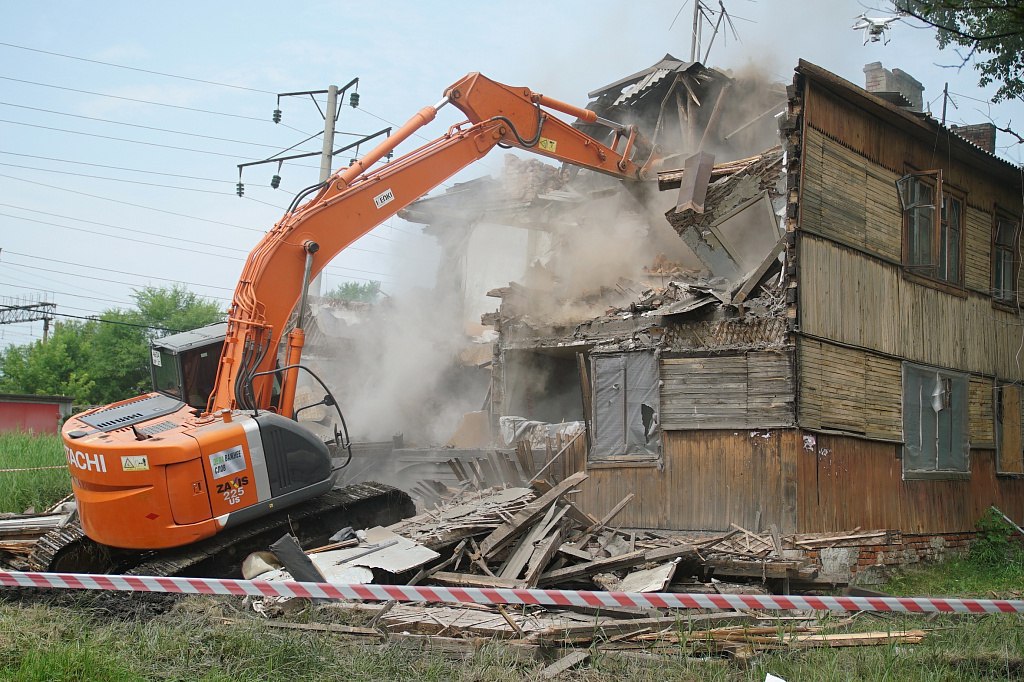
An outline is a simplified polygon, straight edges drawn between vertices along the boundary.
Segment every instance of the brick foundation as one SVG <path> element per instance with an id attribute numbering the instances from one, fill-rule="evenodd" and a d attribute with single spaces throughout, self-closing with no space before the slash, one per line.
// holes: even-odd
<path id="1" fill-rule="evenodd" d="M 819 568 L 818 580 L 838 583 L 875 584 L 884 582 L 894 570 L 922 563 L 934 563 L 966 553 L 974 534 L 969 532 L 925 535 L 903 535 L 895 538 L 891 544 L 856 545 L 809 550 L 801 550 L 801 556 Z"/>

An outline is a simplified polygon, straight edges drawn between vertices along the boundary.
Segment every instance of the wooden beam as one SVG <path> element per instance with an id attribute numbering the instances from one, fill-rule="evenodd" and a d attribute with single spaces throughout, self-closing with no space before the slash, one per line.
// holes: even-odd
<path id="1" fill-rule="evenodd" d="M 708 186 L 714 164 L 714 156 L 704 151 L 699 151 L 686 158 L 675 213 L 681 213 L 689 209 L 702 215 Z"/>
<path id="2" fill-rule="evenodd" d="M 585 661 L 590 655 L 589 650 L 577 650 L 567 655 L 540 671 L 538 675 L 538 679 L 553 679 L 569 669 L 573 666 Z"/>
<path id="3" fill-rule="evenodd" d="M 431 577 L 431 581 L 445 586 L 468 587 L 495 588 L 515 589 L 520 586 L 518 581 L 510 579 L 469 574 L 456 573 L 441 571 L 434 573 Z"/>
<path id="4" fill-rule="evenodd" d="M 540 582 L 546 585 L 562 583 L 593 574 L 599 572 L 634 566 L 645 562 L 645 551 L 639 550 L 634 552 L 617 556 L 598 559 L 588 562 L 545 573 L 540 576 Z"/>
<path id="5" fill-rule="evenodd" d="M 480 543 L 482 557 L 491 558 L 499 551 L 508 545 L 523 529 L 537 520 L 553 504 L 563 495 L 575 486 L 588 478 L 586 472 L 580 472 L 568 477 L 539 498 L 535 499 L 514 515 L 511 520 L 498 527 Z"/>

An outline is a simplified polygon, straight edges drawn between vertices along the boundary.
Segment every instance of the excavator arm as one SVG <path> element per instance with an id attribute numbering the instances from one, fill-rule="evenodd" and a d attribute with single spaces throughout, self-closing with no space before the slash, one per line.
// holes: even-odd
<path id="1" fill-rule="evenodd" d="M 198 413 L 184 387 L 159 386 L 159 391 L 91 410 L 68 419 L 61 431 L 83 531 L 91 540 L 113 548 L 158 550 L 225 538 L 257 527 L 280 533 L 281 524 L 305 514 L 320 518 L 334 481 L 332 454 L 321 438 L 295 421 L 294 394 L 303 344 L 304 300 L 309 280 L 348 245 L 496 146 L 515 147 L 628 180 L 644 179 L 651 151 L 640 148 L 635 130 L 605 120 L 614 138 L 606 146 L 548 113 L 553 110 L 601 123 L 594 114 L 522 88 L 508 87 L 472 73 L 449 88 L 439 105 L 425 108 L 367 156 L 302 194 L 249 255 L 234 295 L 214 385 L 204 412 Z M 469 120 L 449 129 L 445 135 L 382 167 L 373 165 L 436 116 L 437 110 L 449 102 L 463 111 Z M 185 377 L 185 357 L 169 354 L 167 367 L 154 354 L 154 364 L 168 377 Z M 193 349 L 188 339 L 174 343 L 199 357 L 219 343 L 219 333 Z M 279 347 L 287 339 L 284 366 L 278 367 Z M 284 337 L 293 310 L 298 311 L 295 327 Z M 354 519 L 365 504 L 343 510 Z M 280 398 L 273 398 L 275 377 L 280 378 Z"/>
<path id="2" fill-rule="evenodd" d="M 235 409 L 265 409 L 270 408 L 277 351 L 290 316 L 299 302 L 298 325 L 289 333 L 277 412 L 292 417 L 297 370 L 304 339 L 302 320 L 307 283 L 343 249 L 465 167 L 488 154 L 496 146 L 520 148 L 568 163 L 632 181 L 645 179 L 654 153 L 640 144 L 635 129 L 598 118 L 594 112 L 569 105 L 523 88 L 500 84 L 474 72 L 448 88 L 441 103 L 421 110 L 396 132 L 361 159 L 313 189 L 316 193 L 308 202 L 289 211 L 252 251 L 244 268 L 233 299 L 215 387 L 208 404 L 208 412 Z M 449 102 L 465 113 L 469 121 L 452 127 L 445 135 L 382 167 L 372 168 L 374 164 L 435 117 L 438 110 Z M 548 113 L 548 108 L 609 126 L 614 135 L 609 147 Z M 632 160 L 647 155 L 642 162 Z"/>

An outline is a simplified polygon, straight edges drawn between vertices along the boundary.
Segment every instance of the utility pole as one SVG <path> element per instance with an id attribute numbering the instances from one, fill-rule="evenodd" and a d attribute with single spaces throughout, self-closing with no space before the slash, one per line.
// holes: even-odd
<path id="1" fill-rule="evenodd" d="M 319 181 L 324 184 L 331 175 L 333 164 L 333 148 L 337 116 L 340 111 L 337 105 L 338 86 L 330 85 L 327 92 L 328 98 L 324 116 L 325 122 Z M 319 300 L 323 293 L 323 279 L 321 270 L 310 283 L 309 291 L 314 296 L 314 300 Z"/>
<path id="2" fill-rule="evenodd" d="M 331 177 L 333 168 L 333 159 L 343 152 L 353 149 L 358 150 L 359 146 L 381 136 L 389 136 L 391 132 L 390 127 L 362 137 L 354 142 L 334 150 L 336 126 L 345 93 L 351 89 L 348 105 L 355 109 L 359 106 L 358 77 L 341 86 L 331 85 L 325 90 L 293 92 L 277 94 L 278 106 L 273 112 L 273 122 L 280 123 L 282 116 L 280 101 L 282 97 L 309 95 L 324 118 L 324 127 L 322 151 L 296 154 L 282 156 L 283 151 L 263 160 L 238 164 L 239 174 L 237 192 L 240 197 L 244 195 L 244 186 L 242 182 L 242 172 L 245 167 L 270 163 L 278 163 L 278 173 L 273 176 L 270 183 L 272 188 L 279 188 L 281 180 L 280 172 L 284 162 L 319 155 L 321 159 L 319 182 L 324 183 Z M 319 274 L 310 283 L 308 291 L 315 297 L 320 297 L 322 288 L 322 279 Z M 326 108 L 322 109 L 316 95 L 327 95 Z"/>
<path id="3" fill-rule="evenodd" d="M 693 0 L 694 4 L 692 34 L 690 60 L 692 62 L 696 61 L 700 51 L 701 14 L 702 4 L 702 0 Z"/>

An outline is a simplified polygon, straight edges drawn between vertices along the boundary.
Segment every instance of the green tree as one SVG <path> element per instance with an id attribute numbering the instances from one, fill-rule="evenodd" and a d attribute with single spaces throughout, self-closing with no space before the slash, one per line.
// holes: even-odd
<path id="1" fill-rule="evenodd" d="M 95 335 L 96 322 L 57 322 L 48 342 L 36 341 L 28 345 L 11 346 L 0 352 L 0 390 L 5 392 L 71 396 L 79 404 L 91 403 L 91 397 L 95 388 L 95 382 L 89 376 L 90 339 Z"/>
<path id="2" fill-rule="evenodd" d="M 359 302 L 373 302 L 377 300 L 381 294 L 381 281 L 371 281 L 364 283 L 353 282 L 349 281 L 339 285 L 333 290 L 326 295 L 326 298 L 342 301 Z"/>
<path id="3" fill-rule="evenodd" d="M 972 61 L 980 74 L 979 82 L 983 87 L 996 82 L 999 86 L 993 98 L 995 102 L 1022 97 L 1024 93 L 1024 4 L 1017 0 L 893 0 L 893 4 L 898 11 L 916 18 L 937 29 L 937 40 L 941 49 L 951 45 L 966 48 L 966 53 L 962 54 L 963 64 Z"/>
<path id="4" fill-rule="evenodd" d="M 149 345 L 152 340 L 172 332 L 189 330 L 221 320 L 224 316 L 218 305 L 191 292 L 179 285 L 168 288 L 147 288 L 133 292 L 136 310 L 106 310 L 97 321 L 61 323 L 57 326 L 51 339 L 45 343 L 40 341 L 24 346 L 11 346 L 0 352 L 0 390 L 18 393 L 71 395 L 78 404 L 103 404 L 127 398 L 149 390 Z"/>

